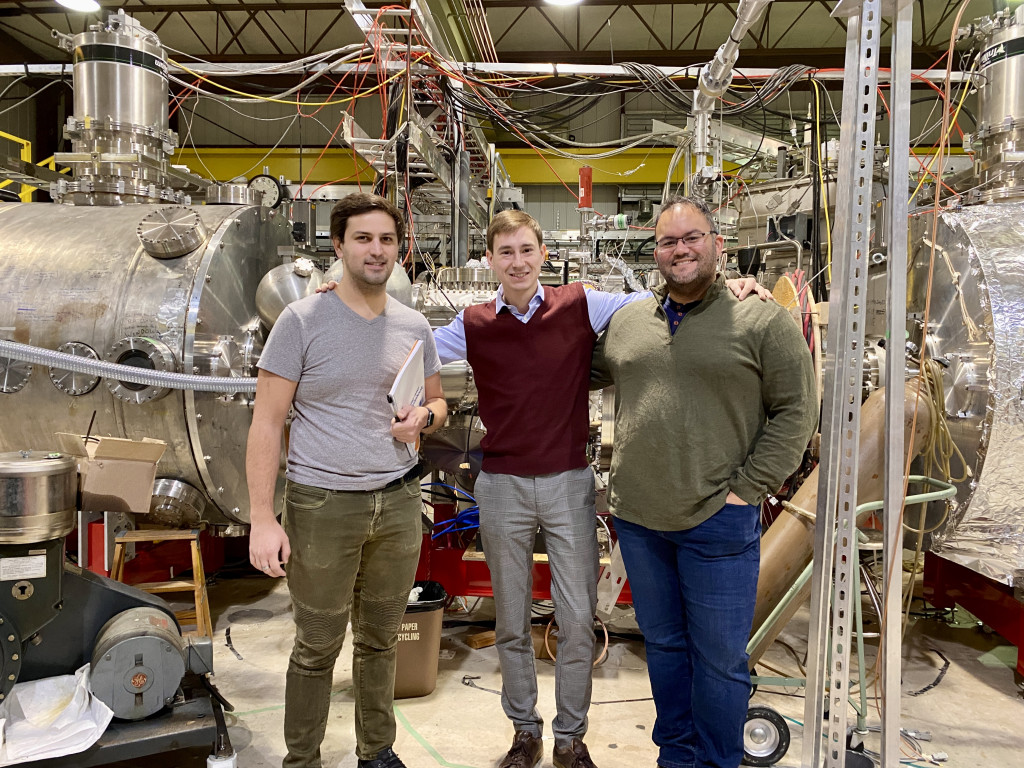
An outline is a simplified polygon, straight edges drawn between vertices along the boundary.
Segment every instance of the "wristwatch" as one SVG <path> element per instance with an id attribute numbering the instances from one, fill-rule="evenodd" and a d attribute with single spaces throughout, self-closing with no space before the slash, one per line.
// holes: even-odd
<path id="1" fill-rule="evenodd" d="M 431 408 L 424 406 L 428 410 L 428 415 L 426 423 L 425 428 L 429 428 L 433 425 L 435 418 L 435 414 Z"/>

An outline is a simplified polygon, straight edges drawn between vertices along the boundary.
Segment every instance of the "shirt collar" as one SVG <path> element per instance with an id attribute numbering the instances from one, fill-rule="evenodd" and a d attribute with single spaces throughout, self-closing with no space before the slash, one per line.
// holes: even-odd
<path id="1" fill-rule="evenodd" d="M 506 307 L 515 314 L 519 314 L 518 310 L 512 305 L 505 302 L 503 297 L 504 295 L 503 286 L 499 286 L 495 300 L 496 310 L 495 308 L 496 315 L 500 313 L 502 309 Z M 544 286 L 538 282 L 537 290 L 528 303 L 530 307 L 538 306 L 544 301 Z"/>
<path id="2" fill-rule="evenodd" d="M 701 300 L 702 303 L 717 296 L 723 291 L 728 291 L 725 281 L 724 273 L 718 272 L 715 279 Z M 652 292 L 658 300 L 658 305 L 663 308 L 668 296 L 668 288 L 667 284 L 663 283 L 654 288 Z"/>

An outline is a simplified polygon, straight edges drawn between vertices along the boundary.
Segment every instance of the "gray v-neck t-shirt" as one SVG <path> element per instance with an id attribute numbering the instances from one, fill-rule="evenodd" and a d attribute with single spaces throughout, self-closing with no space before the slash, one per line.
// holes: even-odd
<path id="1" fill-rule="evenodd" d="M 395 440 L 390 433 L 393 414 L 386 395 L 415 341 L 423 340 L 425 377 L 439 373 L 441 366 L 429 324 L 423 316 L 389 296 L 383 313 L 369 321 L 350 309 L 334 292 L 306 297 L 286 306 L 272 329 L 258 364 L 259 368 L 298 383 L 293 404 L 293 417 L 290 430 L 287 475 L 290 480 L 330 490 L 366 490 L 378 488 L 406 473 L 416 462 L 405 444 Z"/>

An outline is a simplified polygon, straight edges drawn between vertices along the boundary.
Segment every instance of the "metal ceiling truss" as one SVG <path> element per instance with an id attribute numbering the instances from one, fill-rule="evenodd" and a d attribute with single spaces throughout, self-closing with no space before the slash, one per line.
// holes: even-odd
<path id="1" fill-rule="evenodd" d="M 234 62 L 250 60 L 254 55 L 267 62 L 289 61 L 336 46 L 347 13 L 336 0 L 308 0 L 300 2 L 189 3 L 176 5 L 159 5 L 139 0 L 127 0 L 117 5 L 154 33 L 167 37 L 167 28 L 176 28 L 184 39 L 175 39 L 172 45 L 202 59 L 217 62 Z M 8 37 L 35 52 L 38 60 L 46 60 L 37 50 L 53 48 L 56 56 L 56 50 L 49 31 L 55 27 L 72 34 L 80 32 L 96 20 L 95 14 L 62 14 L 52 2 L 35 3 L 0 0 L 0 40 Z M 11 22 L 17 18 L 31 19 L 32 27 Z M 8 61 L 19 52 L 11 51 L 0 55 L 0 60 Z M 343 35 L 350 37 L 354 34 L 350 25 Z M 117 9 L 105 8 L 103 14 Z"/>
<path id="2" fill-rule="evenodd" d="M 681 66 L 710 60 L 735 18 L 735 3 L 728 0 L 643 0 L 631 4 L 613 0 L 587 0 L 586 4 L 556 11 L 542 0 L 483 0 L 486 10 L 518 11 L 514 16 L 490 14 L 489 21 L 497 50 L 503 61 L 594 63 L 635 62 Z M 745 67 L 776 67 L 798 63 L 822 66 L 842 66 L 845 54 L 846 22 L 830 16 L 835 3 L 823 0 L 775 0 L 764 12 L 761 21 L 747 32 L 741 57 Z M 942 53 L 949 32 L 948 25 L 957 5 L 957 0 L 913 0 L 919 23 L 914 40 L 915 65 L 926 66 Z M 503 45 L 527 28 L 537 30 L 539 25 L 551 31 L 564 47 L 545 51 L 503 50 Z M 628 23 L 647 31 L 649 39 L 645 48 L 619 50 L 615 45 L 615 26 Z M 825 29 L 815 35 L 827 40 L 831 27 L 838 42 L 835 47 L 800 47 L 796 31 L 810 28 Z M 892 24 L 885 19 L 880 33 L 886 41 Z"/>
<path id="3" fill-rule="evenodd" d="M 631 4 L 612 0 L 592 0 L 570 9 L 554 9 L 540 0 L 424 0 L 437 24 L 436 42 L 455 58 L 478 61 L 596 63 L 627 61 L 680 66 L 709 60 L 735 18 L 735 0 L 643 0 Z M 126 0 L 120 6 L 174 47 L 215 62 L 288 61 L 329 49 L 358 34 L 338 0 L 279 0 L 275 2 L 196 2 L 164 6 L 145 0 Z M 819 66 L 842 66 L 846 22 L 830 16 L 833 0 L 775 0 L 745 38 L 742 60 L 746 67 L 776 67 L 794 63 L 812 63 Z M 55 26 L 68 33 L 80 32 L 97 18 L 92 14 L 65 14 L 50 0 L 0 0 L 0 64 L 57 60 L 58 56 L 49 31 Z M 914 66 L 925 67 L 943 51 L 958 0 L 915 0 Z M 827 39 L 835 31 L 835 47 L 804 47 L 809 28 L 817 39 Z M 887 46 L 890 22 L 885 20 L 880 31 Z M 387 3 L 379 0 L 365 4 L 373 11 Z M 547 48 L 535 48 L 542 36 Z"/>

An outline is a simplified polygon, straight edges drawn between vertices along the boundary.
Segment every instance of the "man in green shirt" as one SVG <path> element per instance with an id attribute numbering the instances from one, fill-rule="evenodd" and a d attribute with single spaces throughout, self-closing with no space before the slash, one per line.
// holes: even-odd
<path id="1" fill-rule="evenodd" d="M 797 324 L 777 303 L 740 302 L 727 290 L 717 269 L 724 244 L 707 207 L 698 201 L 675 197 L 662 207 L 657 221 L 655 258 L 665 282 L 651 297 L 619 309 L 595 351 L 593 386 L 616 385 L 615 444 L 611 467 L 609 500 L 646 650 L 657 716 L 652 738 L 659 747 L 660 768 L 737 768 L 742 758 L 742 736 L 750 684 L 745 647 L 751 630 L 759 567 L 760 503 L 797 468 L 819 416 L 810 355 Z"/>

